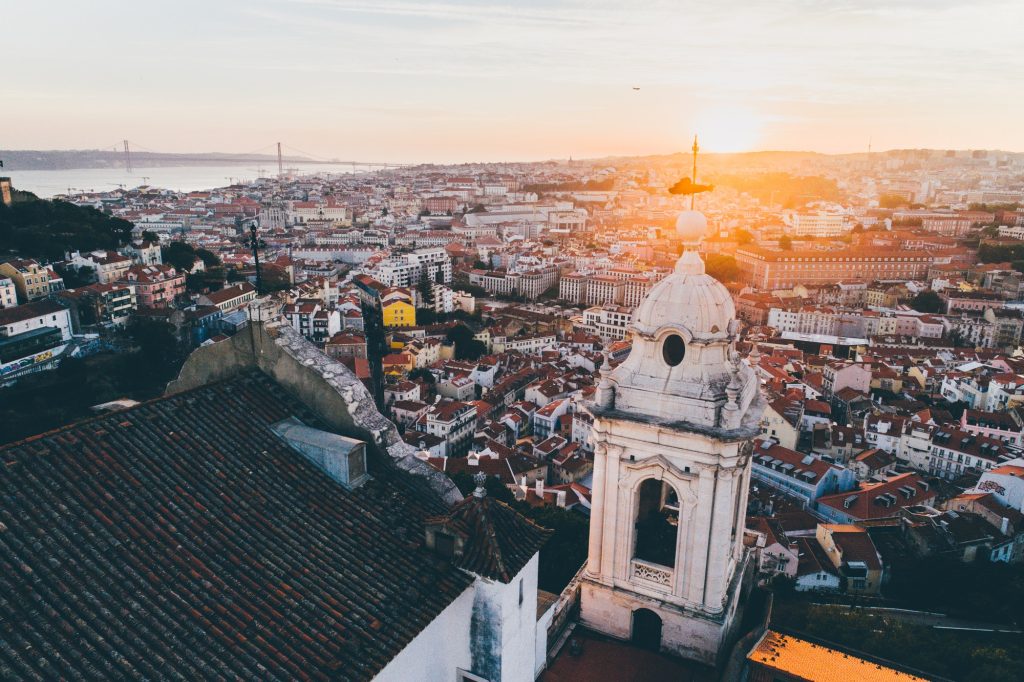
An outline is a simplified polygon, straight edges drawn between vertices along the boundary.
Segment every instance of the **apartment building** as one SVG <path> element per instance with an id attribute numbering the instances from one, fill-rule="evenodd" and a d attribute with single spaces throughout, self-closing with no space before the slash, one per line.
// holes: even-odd
<path id="1" fill-rule="evenodd" d="M 0 275 L 13 281 L 19 302 L 23 303 L 46 297 L 51 293 L 50 280 L 50 274 L 48 268 L 31 259 L 12 259 L 0 264 Z"/>
<path id="2" fill-rule="evenodd" d="M 132 265 L 119 283 L 126 285 L 133 286 L 135 289 L 138 306 L 145 308 L 167 307 L 179 296 L 183 295 L 185 291 L 185 275 L 169 265 Z"/>
<path id="3" fill-rule="evenodd" d="M 583 314 L 583 327 L 587 332 L 598 336 L 605 340 L 618 340 L 627 338 L 629 334 L 629 325 L 631 325 L 633 310 L 625 307 L 612 305 L 602 305 L 586 309 Z"/>
<path id="4" fill-rule="evenodd" d="M 926 252 L 875 247 L 852 247 L 841 250 L 805 250 L 799 251 L 775 249 L 748 244 L 738 248 L 735 256 L 742 281 L 762 290 L 787 289 L 797 285 L 830 285 L 838 281 L 869 280 L 906 281 L 924 279 L 934 256 Z"/>

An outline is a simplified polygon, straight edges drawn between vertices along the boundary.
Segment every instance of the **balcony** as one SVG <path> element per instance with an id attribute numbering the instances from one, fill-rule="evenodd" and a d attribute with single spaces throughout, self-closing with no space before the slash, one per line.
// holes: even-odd
<path id="1" fill-rule="evenodd" d="M 643 585 L 667 592 L 672 590 L 674 569 L 662 565 L 637 559 L 633 559 L 631 563 L 631 580 Z"/>

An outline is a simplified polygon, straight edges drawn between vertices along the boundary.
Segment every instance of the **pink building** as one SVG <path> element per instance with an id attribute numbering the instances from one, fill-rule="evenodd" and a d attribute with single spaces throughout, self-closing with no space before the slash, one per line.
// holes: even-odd
<path id="1" fill-rule="evenodd" d="M 167 307 L 179 296 L 185 293 L 185 274 L 177 271 L 171 265 L 155 264 L 153 265 L 133 265 L 121 281 L 124 284 L 129 284 L 135 286 L 138 307 L 152 308 Z"/>

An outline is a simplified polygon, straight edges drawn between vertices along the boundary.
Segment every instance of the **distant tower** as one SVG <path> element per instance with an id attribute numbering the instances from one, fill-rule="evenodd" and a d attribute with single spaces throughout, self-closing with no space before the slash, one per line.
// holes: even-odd
<path id="1" fill-rule="evenodd" d="M 129 146 L 129 141 L 125 139 L 123 141 L 125 160 L 126 168 L 126 172 L 130 174 L 133 172 Z"/>
<path id="2" fill-rule="evenodd" d="M 581 588 L 581 622 L 588 628 L 644 646 L 714 665 L 723 653 L 738 618 L 738 607 L 748 561 L 743 536 L 753 437 L 759 433 L 764 402 L 755 373 L 741 361 L 734 347 L 739 329 L 731 296 L 722 284 L 707 274 L 697 248 L 708 226 L 703 214 L 691 210 L 680 213 L 676 227 L 686 247 L 672 274 L 657 284 L 635 310 L 632 326 L 632 349 L 627 359 L 613 370 L 605 360 L 593 403 L 586 407 L 592 416 L 595 452 L 589 550 Z"/>
<path id="3" fill-rule="evenodd" d="M 277 142 L 277 150 L 278 172 L 278 179 L 283 178 L 284 174 L 283 168 L 282 147 L 280 142 Z"/>

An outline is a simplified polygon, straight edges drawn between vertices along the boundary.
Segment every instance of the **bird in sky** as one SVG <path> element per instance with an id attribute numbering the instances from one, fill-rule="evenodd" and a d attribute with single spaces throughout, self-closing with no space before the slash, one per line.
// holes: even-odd
<path id="1" fill-rule="evenodd" d="M 639 91 L 640 89 L 640 87 L 635 86 L 631 88 L 635 91 Z"/>

